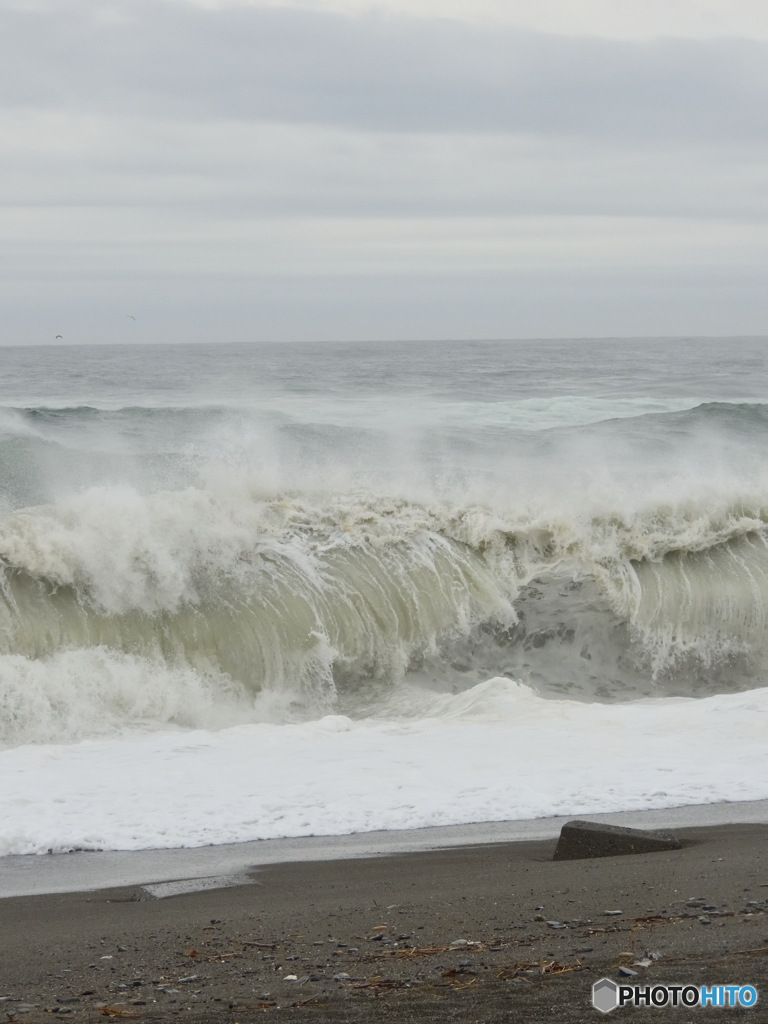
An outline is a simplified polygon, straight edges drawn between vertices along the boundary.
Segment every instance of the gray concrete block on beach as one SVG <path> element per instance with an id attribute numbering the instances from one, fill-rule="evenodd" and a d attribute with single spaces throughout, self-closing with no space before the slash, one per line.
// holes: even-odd
<path id="1" fill-rule="evenodd" d="M 602 823 L 578 820 L 574 820 L 563 825 L 553 859 L 558 860 L 582 859 L 679 850 L 681 846 L 680 841 L 672 834 L 611 825 Z"/>

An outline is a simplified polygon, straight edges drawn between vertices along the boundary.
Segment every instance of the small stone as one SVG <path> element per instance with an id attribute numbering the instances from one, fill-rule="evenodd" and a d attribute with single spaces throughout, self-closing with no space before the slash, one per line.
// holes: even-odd
<path id="1" fill-rule="evenodd" d="M 546 920 L 544 916 L 540 914 L 536 914 L 534 917 L 534 922 L 543 922 Z"/>
<path id="2" fill-rule="evenodd" d="M 604 911 L 604 916 L 621 916 L 624 912 L 621 910 L 610 910 L 608 911 Z"/>
<path id="3" fill-rule="evenodd" d="M 293 974 L 286 976 L 282 979 L 285 981 L 294 982 L 298 980 L 298 979 L 297 975 Z"/>
<path id="4" fill-rule="evenodd" d="M 333 976 L 333 981 L 345 981 L 349 979 L 349 974 L 345 972 L 341 972 Z"/>
<path id="5" fill-rule="evenodd" d="M 619 975 L 627 977 L 637 976 L 638 972 L 633 970 L 630 968 L 625 966 L 621 966 L 618 971 Z"/>
<path id="6" fill-rule="evenodd" d="M 556 921 L 547 921 L 546 923 L 549 928 L 556 930 L 561 930 L 566 928 L 566 925 L 560 922 Z"/>
<path id="7" fill-rule="evenodd" d="M 653 961 L 649 958 L 645 958 L 634 962 L 633 966 L 635 966 L 643 968 L 647 968 L 651 965 Z"/>
<path id="8" fill-rule="evenodd" d="M 698 919 L 701 924 L 703 925 L 707 925 L 711 924 L 711 920 L 708 917 L 704 916 L 700 916 Z"/>

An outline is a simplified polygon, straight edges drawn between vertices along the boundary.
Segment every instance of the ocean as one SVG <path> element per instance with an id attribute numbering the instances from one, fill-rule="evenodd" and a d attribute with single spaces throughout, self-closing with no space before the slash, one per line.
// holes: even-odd
<path id="1" fill-rule="evenodd" d="M 768 798 L 768 405 L 768 338 L 505 342 L 0 348 L 0 854 L 159 847 Z"/>

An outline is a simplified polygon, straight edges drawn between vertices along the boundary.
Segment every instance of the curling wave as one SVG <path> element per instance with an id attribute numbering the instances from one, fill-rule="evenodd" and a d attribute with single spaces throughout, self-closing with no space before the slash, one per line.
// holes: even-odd
<path id="1" fill-rule="evenodd" d="M 144 495 L 128 487 L 98 487 L 51 505 L 17 511 L 0 519 L 0 714 L 5 742 L 77 737 L 146 724 L 211 726 L 252 720 L 261 713 L 303 718 L 333 710 L 354 716 L 408 713 L 405 682 L 456 692 L 501 674 L 535 686 L 543 695 L 569 695 L 584 700 L 622 700 L 645 694 L 701 695 L 763 685 L 768 634 L 768 502 L 723 499 L 650 506 L 632 512 L 513 513 L 479 505 L 429 504 L 364 495 L 266 498 L 244 485 L 228 492 L 194 488 Z"/>

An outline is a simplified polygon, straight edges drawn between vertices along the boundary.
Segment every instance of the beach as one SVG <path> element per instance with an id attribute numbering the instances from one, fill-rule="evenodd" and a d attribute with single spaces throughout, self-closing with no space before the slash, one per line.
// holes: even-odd
<path id="1" fill-rule="evenodd" d="M 493 843 L 379 856 L 264 865 L 242 873 L 242 885 L 173 895 L 172 887 L 134 885 L 88 892 L 9 897 L 0 901 L 1 1008 L 9 1020 L 43 1021 L 53 1012 L 77 1020 L 96 1021 L 108 1017 L 144 1020 L 188 1019 L 203 1022 L 258 1020 L 379 1021 L 584 1021 L 598 1019 L 590 1003 L 591 984 L 603 976 L 621 981 L 620 967 L 637 972 L 630 980 L 658 984 L 753 984 L 760 992 L 768 982 L 768 825 L 752 823 L 675 829 L 683 848 L 675 852 L 553 862 L 555 839 Z M 638 1021 L 658 1019 L 658 1009 L 620 1010 Z M 704 1019 L 710 1010 L 674 1010 L 676 1020 Z M 746 1014 L 766 1020 L 760 1003 Z"/>

